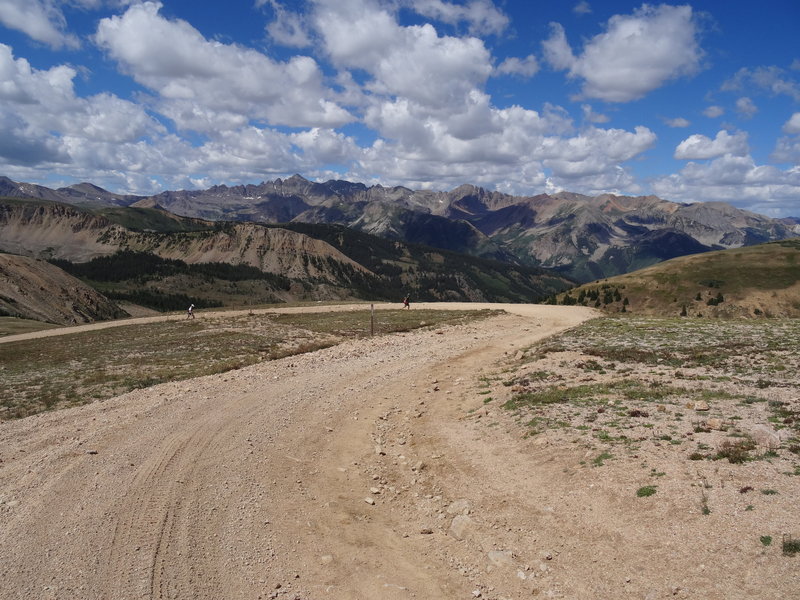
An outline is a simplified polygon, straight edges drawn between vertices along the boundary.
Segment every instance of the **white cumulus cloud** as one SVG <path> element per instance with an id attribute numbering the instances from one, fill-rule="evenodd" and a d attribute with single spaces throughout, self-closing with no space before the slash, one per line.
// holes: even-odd
<path id="1" fill-rule="evenodd" d="M 333 94 L 324 84 L 322 72 L 315 60 L 306 56 L 298 55 L 285 62 L 278 62 L 255 50 L 207 40 L 186 21 L 164 19 L 159 13 L 162 4 L 155 2 L 132 5 L 123 15 L 102 19 L 95 37 L 97 43 L 139 83 L 156 92 L 164 106 L 162 110 L 176 121 L 177 126 L 199 128 L 201 121 L 190 115 L 185 123 L 182 118 L 188 101 L 201 113 L 221 115 L 221 120 L 213 119 L 212 128 L 226 122 L 232 113 L 247 119 L 261 119 L 275 125 L 310 126 L 339 126 L 354 120 L 348 111 L 328 98 Z"/>
<path id="2" fill-rule="evenodd" d="M 788 134 L 800 134 L 800 112 L 795 112 L 790 118 L 783 126 L 782 131 Z"/>
<path id="3" fill-rule="evenodd" d="M 578 15 L 583 15 L 590 14 L 592 11 L 591 7 L 586 0 L 580 0 L 573 8 L 573 12 Z"/>
<path id="4" fill-rule="evenodd" d="M 783 170 L 771 165 L 757 165 L 751 156 L 736 156 L 727 154 L 702 164 L 690 162 L 678 173 L 656 179 L 651 185 L 655 194 L 673 201 L 695 202 L 700 201 L 723 201 L 739 207 L 765 214 L 779 213 L 796 204 L 796 200 L 800 192 L 800 169 L 795 167 Z"/>
<path id="5" fill-rule="evenodd" d="M 736 109 L 739 114 L 744 118 L 750 118 L 755 115 L 758 111 L 757 107 L 750 97 L 742 97 L 736 100 Z"/>
<path id="6" fill-rule="evenodd" d="M 782 127 L 783 133 L 789 134 L 778 139 L 775 149 L 769 158 L 778 163 L 789 163 L 795 165 L 800 165 L 800 112 L 796 112 L 790 118 Z"/>
<path id="7" fill-rule="evenodd" d="M 55 66 L 47 70 L 36 70 L 23 58 L 16 59 L 10 47 L 0 43 L 0 116 L 4 125 L 3 145 L 8 149 L 18 144 L 28 144 L 29 148 L 25 153 L 27 164 L 47 164 L 53 162 L 80 166 L 83 153 L 92 146 L 102 144 L 124 145 L 137 143 L 145 137 L 160 135 L 164 130 L 141 106 L 107 93 L 84 98 L 75 95 L 73 81 L 77 74 L 74 68 L 63 65 Z"/>
<path id="8" fill-rule="evenodd" d="M 553 68 L 568 71 L 568 77 L 583 80 L 582 92 L 584 96 L 612 102 L 626 102 L 638 99 L 677 77 L 693 75 L 700 70 L 703 52 L 698 43 L 698 29 L 691 6 L 644 5 L 631 15 L 617 15 L 608 20 L 606 31 L 586 41 L 582 53 L 576 56 L 569 45 L 563 27 L 559 24 L 552 24 L 551 37 L 543 42 L 544 55 Z"/>
<path id="9" fill-rule="evenodd" d="M 529 78 L 533 76 L 538 72 L 540 67 L 536 58 L 533 54 L 522 59 L 515 57 L 508 57 L 497 67 L 496 72 L 502 75 L 516 75 L 525 78 Z"/>
<path id="10" fill-rule="evenodd" d="M 386 96 L 402 97 L 434 109 L 448 109 L 462 104 L 471 91 L 482 86 L 493 71 L 490 54 L 480 39 L 473 37 L 460 38 L 449 36 L 439 36 L 433 25 L 402 27 L 389 11 L 376 4 L 359 0 L 320 0 L 315 14 L 316 26 L 322 37 L 326 51 L 335 65 L 341 68 L 361 70 L 372 77 L 365 87 L 373 93 Z"/>
<path id="11" fill-rule="evenodd" d="M 273 11 L 274 15 L 274 20 L 269 23 L 266 27 L 267 32 L 273 40 L 282 45 L 289 47 L 303 48 L 311 45 L 311 38 L 305 22 L 304 15 L 287 10 L 284 6 L 275 0 L 261 0 L 255 5 L 260 6 L 269 4 Z"/>
<path id="12" fill-rule="evenodd" d="M 770 156 L 771 160 L 777 163 L 787 163 L 800 166 L 800 136 L 788 136 L 779 138 L 777 142 L 774 150 Z M 796 214 L 800 214 L 800 209 L 798 209 Z"/>
<path id="13" fill-rule="evenodd" d="M 701 134 L 695 134 L 682 141 L 676 148 L 674 158 L 682 160 L 699 160 L 715 158 L 726 155 L 739 156 L 745 156 L 749 153 L 748 138 L 746 132 L 738 132 L 732 135 L 721 129 L 713 140 Z"/>
<path id="14" fill-rule="evenodd" d="M 54 0 L 1 0 L 0 5 L 0 23 L 11 29 L 20 31 L 35 40 L 56 49 L 63 48 L 77 48 L 80 44 L 78 38 L 66 30 L 67 26 L 65 18 L 60 8 L 61 3 Z"/>
<path id="15" fill-rule="evenodd" d="M 757 90 L 766 92 L 774 96 L 785 95 L 800 103 L 800 85 L 794 75 L 777 66 L 762 66 L 755 68 L 742 68 L 731 78 L 724 83 L 721 89 L 725 91 Z"/>
<path id="16" fill-rule="evenodd" d="M 691 123 L 687 119 L 680 117 L 670 119 L 666 119 L 665 122 L 669 127 L 676 128 L 683 128 L 688 127 Z"/>
<path id="17" fill-rule="evenodd" d="M 410 0 L 411 7 L 419 14 L 448 24 L 455 25 L 464 22 L 468 24 L 470 32 L 477 34 L 500 34 L 508 27 L 509 19 L 502 11 L 497 8 L 491 0 L 472 0 L 464 4 L 451 3 L 440 0 Z"/>

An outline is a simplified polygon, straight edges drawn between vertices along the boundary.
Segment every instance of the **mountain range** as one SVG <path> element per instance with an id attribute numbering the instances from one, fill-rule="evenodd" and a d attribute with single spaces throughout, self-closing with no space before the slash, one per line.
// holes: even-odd
<path id="1" fill-rule="evenodd" d="M 357 299 L 398 301 L 407 293 L 415 300 L 521 302 L 535 302 L 572 286 L 574 282 L 546 269 L 497 261 L 374 236 L 338 225 L 303 223 L 277 225 L 249 222 L 213 221 L 177 216 L 155 205 L 152 200 L 139 201 L 133 205 L 91 209 L 50 200 L 0 197 L 0 252 L 36 259 L 45 259 L 111 298 L 162 310 L 185 308 L 191 301 L 199 306 L 242 305 L 305 300 Z M 33 318 L 21 298 L 43 293 L 55 298 L 57 294 L 43 285 L 31 290 L 20 284 L 47 279 L 27 273 L 32 263 L 9 262 L 22 272 L 0 276 L 0 314 Z M 85 311 L 75 311 L 69 318 L 82 319 Z"/>
<path id="2" fill-rule="evenodd" d="M 434 247 L 514 264 L 550 268 L 581 283 L 628 272 L 683 255 L 740 247 L 800 236 L 800 218 L 776 219 L 743 210 L 721 202 L 679 204 L 651 196 L 630 197 L 607 194 L 592 197 L 568 192 L 530 196 L 514 196 L 466 184 L 449 191 L 431 191 L 331 180 L 320 184 L 296 175 L 255 185 L 214 186 L 205 190 L 166 191 L 150 197 L 114 194 L 88 183 L 56 189 L 16 182 L 0 176 L 0 196 L 36 198 L 88 207 L 158 207 L 180 216 L 216 221 L 241 221 L 263 223 L 335 224 L 388 239 Z"/>

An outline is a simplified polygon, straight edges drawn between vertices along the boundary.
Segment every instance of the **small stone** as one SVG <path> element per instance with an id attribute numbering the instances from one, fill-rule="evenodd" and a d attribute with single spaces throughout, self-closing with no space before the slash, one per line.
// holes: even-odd
<path id="1" fill-rule="evenodd" d="M 723 421 L 719 418 L 710 418 L 706 420 L 706 428 L 719 431 L 723 429 Z"/>
<path id="2" fill-rule="evenodd" d="M 467 499 L 461 498 L 463 499 L 458 499 L 449 504 L 446 509 L 447 513 L 452 515 L 461 514 L 465 514 L 470 508 L 470 504 Z"/>
<path id="3" fill-rule="evenodd" d="M 475 598 L 479 598 L 482 597 L 482 592 L 479 590 L 477 589 L 472 592 L 472 596 Z"/>
<path id="4" fill-rule="evenodd" d="M 707 411 L 709 410 L 709 406 L 707 402 L 703 400 L 700 400 L 696 402 L 695 401 L 694 408 L 696 411 Z"/>
<path id="5" fill-rule="evenodd" d="M 778 434 L 768 426 L 763 424 L 759 424 L 752 428 L 750 432 L 752 438 L 757 445 L 770 449 L 775 449 L 781 446 L 781 440 Z"/>
<path id="6" fill-rule="evenodd" d="M 382 456 L 386 454 L 382 447 L 383 446 L 377 445 L 375 447 L 375 454 Z"/>
<path id="7" fill-rule="evenodd" d="M 488 558 L 491 564 L 497 567 L 514 567 L 514 562 L 512 552 L 508 551 L 493 550 L 488 553 Z"/>
<path id="8" fill-rule="evenodd" d="M 473 525 L 473 521 L 469 516 L 463 515 L 457 515 L 452 521 L 449 530 L 449 534 L 453 537 L 459 540 L 464 540 Z"/>
<path id="9" fill-rule="evenodd" d="M 375 494 L 379 494 L 381 493 L 379 488 L 373 487 L 370 488 L 370 493 Z"/>
<path id="10" fill-rule="evenodd" d="M 430 528 L 424 528 L 420 530 L 420 534 L 425 535 L 429 535 L 433 534 L 433 530 Z"/>
<path id="11" fill-rule="evenodd" d="M 666 412 L 666 410 L 667 410 L 665 405 L 657 405 L 657 411 L 660 412 Z"/>
<path id="12" fill-rule="evenodd" d="M 373 498 L 369 497 L 367 497 L 366 499 L 365 497 L 365 502 L 370 505 L 374 505 L 375 504 L 375 500 Z"/>

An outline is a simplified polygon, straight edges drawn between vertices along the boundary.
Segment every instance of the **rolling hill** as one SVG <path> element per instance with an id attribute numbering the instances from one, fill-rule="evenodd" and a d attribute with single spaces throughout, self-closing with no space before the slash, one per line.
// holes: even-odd
<path id="1" fill-rule="evenodd" d="M 562 304 L 583 304 L 596 307 L 612 313 L 621 312 L 649 315 L 701 317 L 800 317 L 800 237 L 753 246 L 676 258 L 642 270 L 582 285 L 550 300 Z"/>

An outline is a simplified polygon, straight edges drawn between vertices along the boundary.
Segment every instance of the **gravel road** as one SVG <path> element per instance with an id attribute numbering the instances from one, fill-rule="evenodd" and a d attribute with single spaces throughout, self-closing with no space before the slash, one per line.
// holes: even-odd
<path id="1" fill-rule="evenodd" d="M 472 491 L 503 485 L 486 477 L 517 476 L 502 469 L 502 461 L 473 460 L 478 454 L 495 451 L 484 443 L 469 444 L 464 402 L 474 395 L 479 374 L 520 348 L 595 315 L 588 309 L 531 305 L 468 305 L 453 308 L 506 308 L 508 314 L 473 324 L 354 341 L 321 351 L 257 365 L 224 374 L 157 386 L 86 406 L 0 424 L 0 586 L 3 598 L 57 599 L 198 598 L 448 598 L 487 597 L 515 597 L 532 592 L 522 579 L 481 568 L 494 549 L 489 514 L 475 515 L 480 499 Z M 499 549 L 490 558 L 500 566 L 514 560 Z"/>

